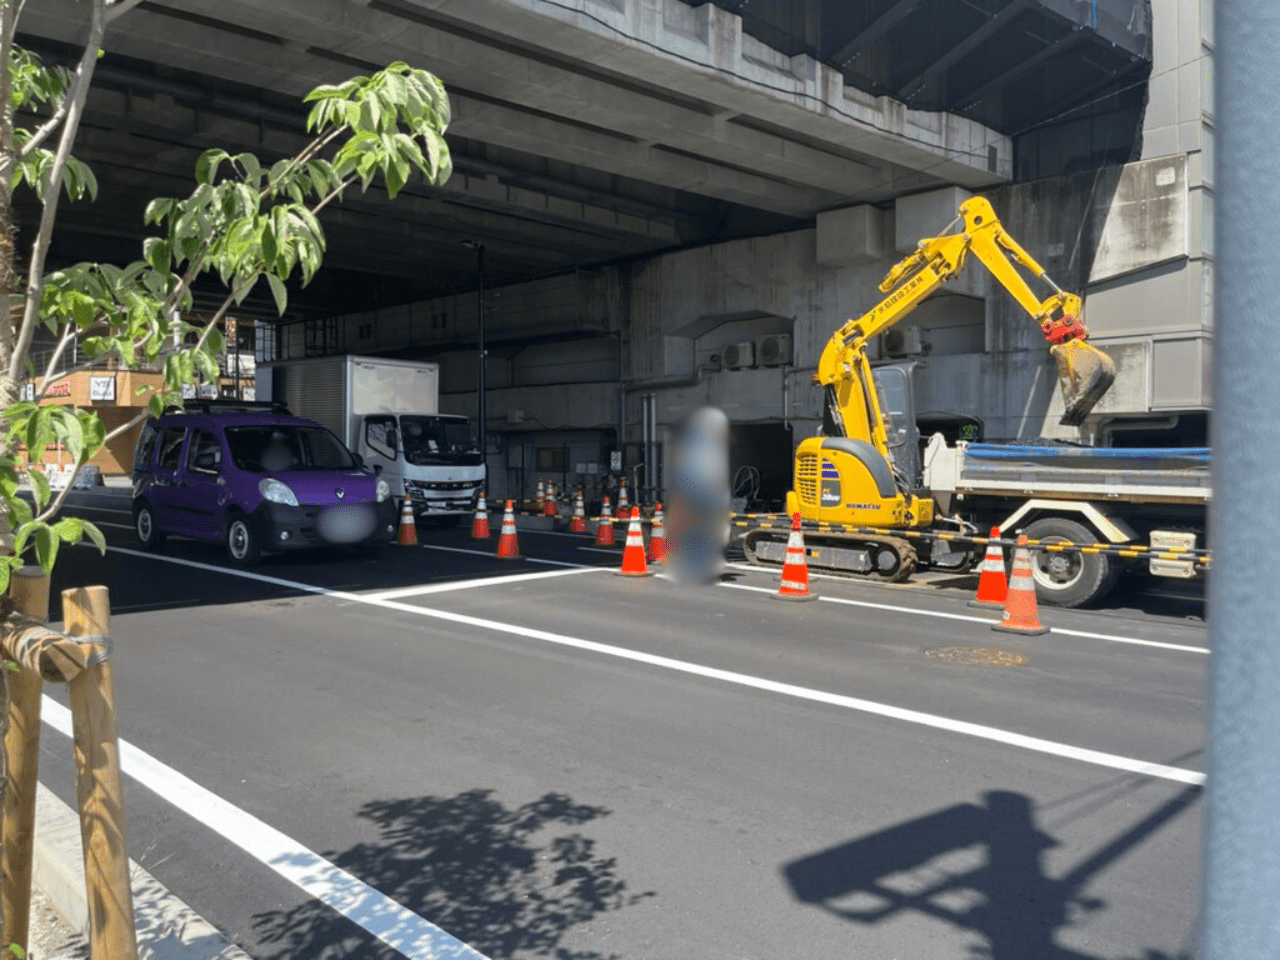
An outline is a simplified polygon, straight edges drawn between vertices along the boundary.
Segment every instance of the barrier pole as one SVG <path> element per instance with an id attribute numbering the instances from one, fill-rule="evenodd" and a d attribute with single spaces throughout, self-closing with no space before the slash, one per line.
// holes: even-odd
<path id="1" fill-rule="evenodd" d="M 3 813 L 3 834 L 0 838 L 0 932 L 0 944 L 15 943 L 29 954 L 29 923 L 38 767 L 42 679 L 37 672 L 19 669 L 8 672 L 9 697 L 8 722 L 4 742 L 7 763 Z M 10 595 L 18 612 L 44 622 L 48 617 L 50 580 L 39 567 L 27 566 L 12 572 Z"/>
<path id="2" fill-rule="evenodd" d="M 90 949 L 93 960 L 137 960 L 137 947 L 129 872 L 112 670 L 109 645 L 110 627 L 109 592 L 105 586 L 69 589 L 62 592 L 65 629 L 70 636 L 97 637 L 90 664 L 69 683 L 75 750 L 75 761 L 90 930 Z"/>

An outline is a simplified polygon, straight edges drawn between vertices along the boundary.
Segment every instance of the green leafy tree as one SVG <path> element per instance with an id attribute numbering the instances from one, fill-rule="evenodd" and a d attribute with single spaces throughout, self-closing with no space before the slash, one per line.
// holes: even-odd
<path id="1" fill-rule="evenodd" d="M 11 572 L 32 556 L 48 572 L 55 562 L 59 545 L 88 538 L 104 549 L 103 537 L 91 524 L 58 514 L 69 488 L 53 491 L 40 471 L 30 469 L 31 501 L 18 496 L 20 450 L 40 451 L 59 441 L 80 467 L 111 437 L 135 425 L 142 416 L 106 435 L 96 412 L 38 402 L 51 383 L 111 356 L 126 366 L 163 362 L 165 389 L 148 397 L 149 411 L 156 414 L 198 375 L 213 380 L 223 343 L 219 323 L 260 284 L 265 284 L 281 314 L 287 309 L 289 278 L 308 283 L 322 264 L 326 241 L 319 214 L 350 187 L 366 191 L 378 183 L 392 198 L 417 174 L 433 185 L 445 181 L 453 169 L 443 135 L 451 114 L 443 83 L 429 72 L 396 61 L 377 73 L 317 88 L 307 95 L 309 143 L 294 156 L 264 161 L 252 154 L 209 149 L 196 162 L 193 191 L 184 198 L 156 198 L 146 208 L 145 226 L 154 231 L 142 244 L 141 257 L 130 264 L 80 263 L 47 272 L 46 259 L 60 201 L 93 202 L 99 188 L 91 170 L 71 155 L 76 133 L 108 26 L 140 0 L 85 0 L 85 47 L 75 69 L 52 68 L 13 42 L 24 0 L 0 0 L 0 60 L 9 65 L 0 82 L 0 291 L 9 308 L 0 314 L 0 521 L 8 520 L 8 554 L 0 557 L 0 591 L 7 589 Z M 32 190 L 42 214 L 31 248 L 20 262 L 10 213 L 14 190 Z M 216 277 L 226 288 L 225 300 L 213 315 L 193 321 L 191 287 L 201 277 Z M 34 370 L 30 348 L 39 330 L 56 345 L 45 371 Z M 40 378 L 35 401 L 19 401 L 17 387 L 24 374 Z M 75 342 L 84 365 L 59 370 L 63 354 Z M 196 342 L 170 350 L 167 344 Z"/>

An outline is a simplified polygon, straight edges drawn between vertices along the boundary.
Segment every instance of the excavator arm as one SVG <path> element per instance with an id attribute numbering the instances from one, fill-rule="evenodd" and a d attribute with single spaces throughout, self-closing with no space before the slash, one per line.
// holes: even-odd
<path id="1" fill-rule="evenodd" d="M 905 318 L 922 300 L 960 272 L 969 253 L 978 258 L 1039 326 L 1055 358 L 1064 400 L 1063 425 L 1079 425 L 1114 381 L 1114 365 L 1109 356 L 1087 343 L 1088 330 L 1080 319 L 1080 298 L 1057 287 L 1037 261 L 1005 231 L 987 200 L 976 196 L 962 203 L 957 218 L 942 235 L 921 240 L 916 250 L 893 267 L 878 286 L 887 295 L 865 314 L 844 324 L 831 338 L 819 360 L 814 380 L 834 390 L 832 415 L 847 436 L 866 437 L 887 456 L 883 424 L 865 350 L 866 341 Z M 1026 269 L 1052 290 L 1043 300 L 1035 295 L 1018 268 Z"/>

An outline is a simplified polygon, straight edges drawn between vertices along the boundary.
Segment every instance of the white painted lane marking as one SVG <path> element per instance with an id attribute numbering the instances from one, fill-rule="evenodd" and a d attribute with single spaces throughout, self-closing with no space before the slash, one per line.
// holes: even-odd
<path id="1" fill-rule="evenodd" d="M 268 577 L 258 574 L 114 548 L 109 549 L 159 559 L 284 586 L 296 590 L 528 638 L 746 687 L 952 732 L 1113 769 L 1195 785 L 1203 784 L 1206 778 L 1202 773 L 1023 735 L 984 725 L 961 721 L 862 699 L 812 689 L 535 629 L 424 607 Z"/>
<path id="2" fill-rule="evenodd" d="M 923 610 L 916 608 L 824 596 L 819 596 L 817 600 L 891 612 L 904 613 L 923 616 L 989 625 L 993 622 L 991 619 L 973 615 Z M 727 582 L 720 582 L 719 587 L 769 594 L 775 593 L 777 589 Z"/>
<path id="3" fill-rule="evenodd" d="M 122 771 L 280 875 L 410 960 L 486 960 L 481 953 L 252 815 L 240 809 L 124 740 L 118 741 Z M 42 699 L 42 719 L 67 737 L 73 737 L 71 714 L 66 707 L 46 695 Z"/>
<path id="4" fill-rule="evenodd" d="M 91 511 L 97 513 L 107 513 L 127 515 L 132 515 L 132 510 L 95 506 L 88 504 L 74 504 L 75 509 L 82 509 Z"/>
<path id="5" fill-rule="evenodd" d="M 427 544 L 418 544 L 421 548 L 431 550 L 480 556 L 492 558 L 496 556 L 494 552 Z M 538 564 L 572 568 L 577 569 L 583 565 L 567 562 L 521 556 L 520 559 L 526 562 Z"/>
<path id="6" fill-rule="evenodd" d="M 989 618 L 880 603 L 825 596 L 819 596 L 818 600 L 829 602 L 918 616 L 989 624 L 995 621 Z M 1210 653 L 1209 649 L 1190 645 L 1185 645 L 1055 627 L 1051 627 L 1049 632 L 1070 636 L 1193 653 L 1206 655 Z M 726 582 L 719 585 L 728 588 L 754 592 L 775 593 L 775 589 Z M 753 571 L 768 572 L 768 568 L 752 567 Z M 836 580 L 842 579 L 848 584 L 847 578 L 826 578 Z"/>
<path id="7" fill-rule="evenodd" d="M 592 552 L 617 556 L 621 553 L 620 549 L 609 549 L 593 547 L 578 547 L 577 549 L 584 552 Z"/>
<path id="8" fill-rule="evenodd" d="M 423 585 L 363 595 L 367 599 L 387 600 L 420 595 L 459 591 L 469 589 L 508 585 L 513 583 L 589 573 L 602 572 L 605 568 L 585 566 L 579 566 L 572 569 L 538 572 Z"/>
<path id="9" fill-rule="evenodd" d="M 1090 639 L 1096 639 L 1111 642 L 1144 646 L 1209 655 L 1211 651 L 1207 648 L 1127 637 L 1082 631 L 1056 627 L 1050 627 L 1051 633 Z"/>

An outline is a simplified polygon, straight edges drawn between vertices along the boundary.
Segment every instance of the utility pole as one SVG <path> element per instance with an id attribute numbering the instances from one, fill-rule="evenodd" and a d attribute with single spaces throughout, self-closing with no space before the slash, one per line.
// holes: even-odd
<path id="1" fill-rule="evenodd" d="M 486 393 L 485 302 L 485 248 L 482 242 L 470 239 L 463 241 L 463 245 L 476 250 L 478 274 L 478 313 L 477 344 L 478 358 L 477 389 L 478 395 L 477 438 L 485 473 L 484 487 L 488 488 L 487 471 Z"/>
<path id="2" fill-rule="evenodd" d="M 1217 77 L 1213 127 L 1216 141 L 1217 171 L 1207 170 L 1216 199 L 1216 320 L 1214 326 L 1213 495 L 1210 518 L 1213 564 L 1208 599 L 1211 656 L 1207 748 L 1209 758 L 1202 894 L 1202 955 L 1208 960 L 1280 957 L 1275 901 L 1280 885 L 1280 832 L 1275 823 L 1280 801 L 1280 645 L 1275 632 L 1280 616 L 1280 571 L 1272 560 L 1279 529 L 1273 510 L 1259 507 L 1274 502 L 1276 477 L 1280 475 L 1280 419 L 1266 414 L 1280 403 L 1280 340 L 1276 338 L 1274 300 L 1275 257 L 1269 243 L 1280 216 L 1276 158 L 1280 153 L 1280 101 L 1274 89 L 1276 51 L 1280 48 L 1280 5 L 1273 0 L 1216 0 L 1214 50 Z"/>

